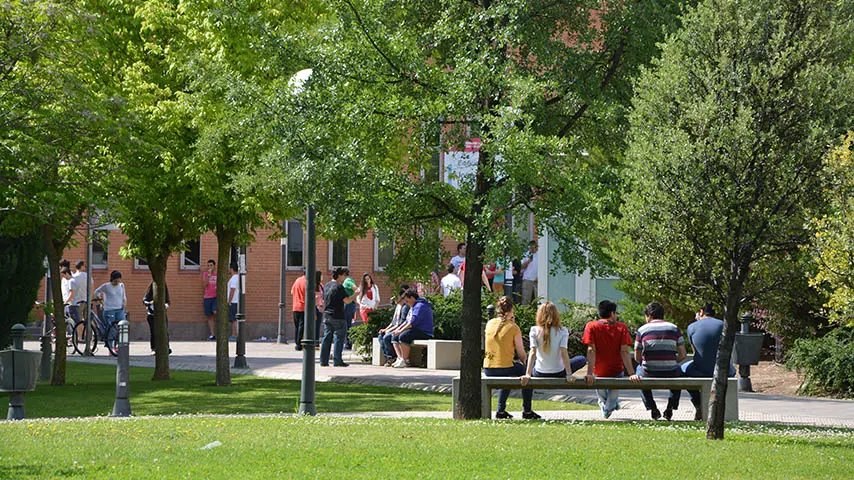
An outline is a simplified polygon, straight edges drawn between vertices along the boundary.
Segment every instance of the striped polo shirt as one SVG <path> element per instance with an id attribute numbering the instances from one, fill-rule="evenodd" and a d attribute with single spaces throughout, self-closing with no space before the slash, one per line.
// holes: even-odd
<path id="1" fill-rule="evenodd" d="M 666 377 L 681 376 L 681 371 L 677 359 L 677 347 L 684 346 L 684 339 L 681 331 L 675 324 L 661 320 L 652 320 L 638 329 L 635 342 L 635 350 L 642 350 L 642 365 L 645 375 L 656 377 Z"/>

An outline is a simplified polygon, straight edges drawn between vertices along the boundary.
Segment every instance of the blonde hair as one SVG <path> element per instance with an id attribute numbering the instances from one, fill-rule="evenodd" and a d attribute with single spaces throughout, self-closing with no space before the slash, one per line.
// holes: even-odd
<path id="1" fill-rule="evenodd" d="M 550 349 L 551 339 L 551 328 L 562 328 L 558 311 L 554 303 L 550 302 L 545 302 L 538 309 L 536 317 L 536 325 L 539 327 L 542 338 L 542 350 L 547 353 Z"/>
<path id="2" fill-rule="evenodd" d="M 513 305 L 507 296 L 500 296 L 496 302 L 496 310 L 500 319 L 499 324 L 493 336 L 494 338 L 498 337 L 501 330 L 509 323 L 513 322 L 513 320 L 508 318 L 507 313 L 513 313 Z"/>

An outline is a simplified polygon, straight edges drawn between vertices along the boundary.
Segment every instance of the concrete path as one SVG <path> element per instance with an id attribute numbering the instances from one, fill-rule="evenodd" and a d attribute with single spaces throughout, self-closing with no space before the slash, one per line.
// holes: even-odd
<path id="1" fill-rule="evenodd" d="M 739 417 L 741 421 L 766 422 L 835 427 L 854 428 L 854 400 L 840 400 L 739 393 Z M 451 393 L 451 379 L 459 375 L 457 371 L 443 370 L 434 371 L 417 368 L 396 369 L 388 367 L 377 367 L 363 363 L 351 352 L 345 352 L 345 361 L 351 363 L 349 367 L 316 367 L 316 379 L 321 382 L 355 383 L 379 386 L 389 386 Z M 293 344 L 282 345 L 268 342 L 250 342 L 246 345 L 248 369 L 232 369 L 233 374 L 248 374 L 272 378 L 301 380 L 303 352 L 296 352 Z M 215 372 L 215 342 L 173 342 L 170 369 Z M 621 408 L 611 416 L 611 420 L 637 420 L 650 418 L 640 399 L 640 391 L 621 391 Z M 535 398 L 574 402 L 596 405 L 595 393 L 587 391 L 550 391 L 535 392 Z M 133 342 L 131 346 L 131 365 L 143 367 L 154 367 L 154 359 L 147 342 Z M 601 420 L 601 413 L 597 410 L 539 412 L 547 419 Z M 380 417 L 419 416 L 443 418 L 450 418 L 450 412 L 380 412 L 363 415 Z M 102 345 L 91 359 L 70 354 L 69 361 L 115 364 L 115 359 L 108 356 Z M 681 407 L 673 416 L 677 420 L 693 419 L 694 411 L 687 392 L 683 392 Z M 661 409 L 666 403 L 666 392 L 655 392 Z M 230 341 L 229 351 L 231 356 L 230 365 L 234 363 L 235 343 Z M 27 342 L 25 348 L 35 350 L 40 349 L 37 342 Z"/>

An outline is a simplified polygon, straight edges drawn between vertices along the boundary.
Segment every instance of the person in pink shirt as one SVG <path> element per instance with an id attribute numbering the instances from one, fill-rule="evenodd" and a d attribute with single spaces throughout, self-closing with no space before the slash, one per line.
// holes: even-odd
<path id="1" fill-rule="evenodd" d="M 207 319 L 209 330 L 209 335 L 208 340 L 215 340 L 215 317 L 217 308 L 216 303 L 217 298 L 216 286 L 217 282 L 216 263 L 213 259 L 208 259 L 206 269 L 202 274 L 202 285 L 204 289 L 203 302 L 204 313 Z"/>

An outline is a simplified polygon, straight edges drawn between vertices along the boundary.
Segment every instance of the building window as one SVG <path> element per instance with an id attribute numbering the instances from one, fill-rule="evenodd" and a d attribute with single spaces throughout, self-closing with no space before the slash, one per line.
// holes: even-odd
<path id="1" fill-rule="evenodd" d="M 93 269 L 108 269 L 108 232 L 103 232 L 103 234 L 96 234 L 92 240 L 92 254 L 91 265 Z"/>
<path id="2" fill-rule="evenodd" d="M 304 249 L 303 228 L 301 222 L 296 220 L 290 220 L 286 222 L 286 229 L 287 237 L 281 240 L 286 244 L 286 255 L 287 257 L 286 268 L 293 270 L 301 269 L 304 264 Z"/>
<path id="3" fill-rule="evenodd" d="M 200 240 L 190 241 L 186 242 L 186 250 L 181 253 L 180 264 L 180 268 L 183 270 L 199 270 L 201 263 L 201 255 Z"/>
<path id="4" fill-rule="evenodd" d="M 330 268 L 333 269 L 340 267 L 349 267 L 349 239 L 340 239 L 338 240 L 329 242 L 329 260 Z"/>
<path id="5" fill-rule="evenodd" d="M 134 269 L 137 270 L 149 270 L 149 268 L 148 264 L 146 260 L 141 258 L 135 258 L 134 261 Z"/>
<path id="6" fill-rule="evenodd" d="M 374 231 L 374 271 L 383 271 L 393 258 L 395 253 L 394 246 L 394 238 L 385 233 Z"/>

